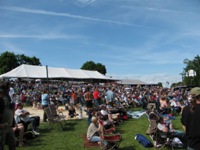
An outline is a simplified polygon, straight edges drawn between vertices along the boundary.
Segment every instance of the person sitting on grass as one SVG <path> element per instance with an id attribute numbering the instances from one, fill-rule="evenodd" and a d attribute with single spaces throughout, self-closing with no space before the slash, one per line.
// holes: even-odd
<path id="1" fill-rule="evenodd" d="M 87 139 L 91 142 L 98 142 L 99 145 L 101 140 L 99 136 L 100 126 L 98 126 L 98 121 L 96 116 L 93 116 L 91 120 L 91 122 L 87 130 Z"/>
<path id="2" fill-rule="evenodd" d="M 68 116 L 71 118 L 75 118 L 73 117 L 77 116 L 75 107 L 71 105 L 70 104 L 68 112 Z"/>
<path id="3" fill-rule="evenodd" d="M 169 108 L 168 103 L 167 97 L 166 96 L 162 96 L 159 101 L 160 105 L 159 110 L 160 113 L 165 114 L 169 114 L 171 112 L 171 108 Z"/>

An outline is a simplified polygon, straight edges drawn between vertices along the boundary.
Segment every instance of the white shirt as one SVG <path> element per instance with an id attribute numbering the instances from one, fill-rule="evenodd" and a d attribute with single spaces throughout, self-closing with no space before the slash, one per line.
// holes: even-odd
<path id="1" fill-rule="evenodd" d="M 21 116 L 23 113 L 28 112 L 28 111 L 21 109 L 17 109 L 15 112 L 15 116 L 16 114 L 19 118 L 20 117 L 20 119 L 26 122 L 29 118 L 30 116 L 28 114 L 25 116 Z"/>

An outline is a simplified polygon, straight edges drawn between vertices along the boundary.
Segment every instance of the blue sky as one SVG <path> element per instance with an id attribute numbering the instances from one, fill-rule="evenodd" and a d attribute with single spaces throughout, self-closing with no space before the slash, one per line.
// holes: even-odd
<path id="1" fill-rule="evenodd" d="M 154 83 L 170 81 L 170 83 L 182 81 L 180 74 L 185 66 L 183 62 L 185 58 L 192 59 L 200 53 L 200 1 L 198 0 L 109 0 L 10 0 L 0 0 L 0 53 L 7 51 L 11 51 L 17 54 L 24 54 L 31 57 L 34 56 L 38 57 L 43 65 L 47 65 L 51 67 L 62 67 L 74 69 L 79 69 L 87 61 L 93 61 L 96 63 L 101 63 L 106 66 L 108 76 L 126 79 L 138 79 L 150 83 Z"/>

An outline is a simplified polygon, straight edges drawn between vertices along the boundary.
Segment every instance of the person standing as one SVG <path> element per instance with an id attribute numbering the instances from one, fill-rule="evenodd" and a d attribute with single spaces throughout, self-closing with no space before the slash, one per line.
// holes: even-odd
<path id="1" fill-rule="evenodd" d="M 12 129 L 15 125 L 14 114 L 14 103 L 11 103 L 11 99 L 9 95 L 9 93 L 10 87 L 8 82 L 3 82 L 5 83 L 0 83 L 0 88 L 3 90 L 2 93 L 1 97 L 4 102 L 3 102 L 4 104 L 3 109 L 4 109 L 2 114 L 0 130 L 1 130 L 1 135 L 0 146 L 2 150 L 4 150 L 4 146 L 6 142 L 7 143 L 9 150 L 16 150 L 16 142 L 14 133 Z"/>
<path id="2" fill-rule="evenodd" d="M 4 145 L 3 144 L 2 138 L 3 136 L 3 129 L 5 128 L 5 124 L 1 121 L 3 121 L 3 116 L 5 105 L 3 98 L 4 94 L 4 92 L 2 88 L 0 88 L 0 150 L 3 150 Z"/>
<path id="3" fill-rule="evenodd" d="M 41 97 L 41 99 L 42 103 L 41 101 L 42 105 L 43 111 L 44 109 L 44 108 L 48 107 L 49 103 L 50 105 L 49 96 L 47 90 L 45 89 L 42 94 Z M 44 110 L 43 117 L 43 122 L 47 122 L 47 116 Z"/>
<path id="4" fill-rule="evenodd" d="M 114 91 L 115 90 L 110 87 L 112 86 L 109 86 L 107 91 L 106 94 L 106 101 L 107 105 L 108 103 L 112 106 L 113 106 L 114 94 L 113 90 Z"/>
<path id="5" fill-rule="evenodd" d="M 98 89 L 98 87 L 96 87 L 93 93 L 94 101 L 94 105 L 97 107 L 99 107 L 100 103 L 100 93 Z"/>
<path id="6" fill-rule="evenodd" d="M 90 87 L 88 87 L 90 86 L 86 87 L 86 91 L 84 95 L 84 98 L 86 105 L 88 111 L 88 108 L 92 108 L 93 106 L 93 95 L 91 91 L 90 92 Z"/>
<path id="7" fill-rule="evenodd" d="M 196 87 L 191 89 L 190 93 L 192 97 L 192 99 L 189 106 L 185 106 L 183 109 L 182 115 L 181 118 L 181 122 L 186 133 L 187 140 L 188 150 L 199 150 L 200 146 L 200 87 Z"/>

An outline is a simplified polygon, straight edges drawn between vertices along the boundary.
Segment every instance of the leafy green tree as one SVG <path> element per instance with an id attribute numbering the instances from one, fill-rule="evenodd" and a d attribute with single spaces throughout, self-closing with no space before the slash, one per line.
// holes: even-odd
<path id="1" fill-rule="evenodd" d="M 176 82 L 178 83 L 173 83 L 172 82 L 171 87 L 182 86 L 183 85 L 182 82 Z"/>
<path id="2" fill-rule="evenodd" d="M 192 60 L 186 59 L 184 60 L 184 64 L 186 64 L 186 66 L 187 67 L 183 68 L 183 73 L 181 73 L 183 77 L 183 81 L 186 85 L 199 86 L 200 86 L 200 56 L 198 55 Z M 188 73 L 189 70 L 194 70 L 195 74 L 192 76 L 191 77 Z"/>
<path id="3" fill-rule="evenodd" d="M 92 61 L 88 61 L 86 62 L 82 65 L 81 69 L 88 70 L 92 70 L 92 71 L 96 70 L 96 64 Z"/>
<path id="4" fill-rule="evenodd" d="M 101 64 L 102 63 L 97 63 L 97 64 L 92 61 L 88 61 L 84 63 L 81 68 L 82 69 L 86 70 L 97 71 L 105 75 L 106 74 L 106 70 L 105 65 Z"/>
<path id="5" fill-rule="evenodd" d="M 105 65 L 101 64 L 102 63 L 97 63 L 96 66 L 97 71 L 105 75 L 107 72 L 106 73 L 106 69 Z"/>
<path id="6" fill-rule="evenodd" d="M 2 74 L 7 72 L 23 64 L 36 65 L 41 65 L 40 60 L 34 56 L 32 57 L 25 56 L 24 54 L 16 55 L 12 52 L 10 52 L 6 51 L 6 52 L 1 53 L 0 58 L 0 74 Z"/>
<path id="7" fill-rule="evenodd" d="M 17 61 L 17 60 L 14 53 L 13 52 L 9 52 L 7 51 L 3 53 L 0 55 L 0 74 L 2 74 L 11 70 L 18 66 Z"/>
<path id="8" fill-rule="evenodd" d="M 33 65 L 41 65 L 40 60 L 34 56 L 32 57 L 24 56 L 26 55 L 22 54 L 18 55 L 20 54 L 16 55 L 18 65 L 26 64 Z"/>

